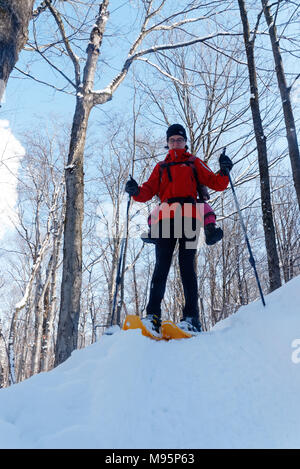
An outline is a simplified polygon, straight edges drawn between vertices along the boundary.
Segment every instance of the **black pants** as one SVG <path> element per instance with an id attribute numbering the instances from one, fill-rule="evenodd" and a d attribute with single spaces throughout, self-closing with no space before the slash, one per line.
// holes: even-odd
<path id="1" fill-rule="evenodd" d="M 174 250 L 176 245 L 177 237 L 172 236 L 172 230 L 170 238 L 162 238 L 158 240 L 155 245 L 156 253 L 156 262 L 151 283 L 149 301 L 146 310 L 148 314 L 154 314 L 161 315 L 161 303 L 165 292 L 166 284 Z M 196 249 L 187 248 L 188 240 L 184 237 L 178 239 L 179 247 L 179 264 L 185 299 L 185 305 L 183 311 L 183 317 L 199 317 L 198 296 L 198 292 L 196 268 Z"/>

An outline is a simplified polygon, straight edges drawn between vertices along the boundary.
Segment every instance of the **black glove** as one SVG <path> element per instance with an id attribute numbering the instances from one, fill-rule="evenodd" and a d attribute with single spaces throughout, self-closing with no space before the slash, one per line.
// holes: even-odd
<path id="1" fill-rule="evenodd" d="M 137 182 L 131 177 L 133 176 L 130 176 L 130 180 L 128 180 L 125 186 L 125 190 L 130 196 L 134 196 L 138 195 L 140 191 Z"/>
<path id="2" fill-rule="evenodd" d="M 225 153 L 225 150 L 221 155 L 219 159 L 220 169 L 222 174 L 224 175 L 228 175 L 228 174 L 231 170 L 233 166 L 233 164 L 231 160 Z"/>

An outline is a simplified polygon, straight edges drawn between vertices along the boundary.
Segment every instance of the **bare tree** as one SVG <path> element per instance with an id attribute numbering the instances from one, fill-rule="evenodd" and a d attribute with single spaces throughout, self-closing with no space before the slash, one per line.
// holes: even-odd
<path id="1" fill-rule="evenodd" d="M 22 297 L 15 305 L 11 318 L 10 330 L 8 336 L 8 348 L 10 381 L 15 382 L 40 371 L 48 369 L 52 363 L 50 356 L 54 349 L 49 345 L 54 336 L 54 318 L 57 308 L 57 273 L 59 266 L 60 241 L 62 237 L 62 233 L 64 210 L 64 180 L 62 172 L 63 165 L 60 160 L 63 156 L 63 146 L 56 135 L 55 143 L 50 136 L 50 142 L 36 134 L 26 137 L 27 154 L 22 158 L 18 190 L 19 197 L 18 206 L 18 212 L 19 220 L 15 227 L 18 242 L 22 256 L 21 266 L 17 275 L 20 279 L 20 293 Z M 18 266 L 14 262 L 12 271 L 17 272 Z M 30 342 L 32 347 L 27 347 Z"/>
<path id="2" fill-rule="evenodd" d="M 290 178 L 283 178 L 279 176 L 273 181 L 274 191 L 272 201 L 274 209 L 276 234 L 279 256 L 284 282 L 287 282 L 300 273 L 300 240 L 299 236 L 300 224 L 300 219 L 297 215 L 297 200 L 294 192 L 290 190 Z"/>
<path id="3" fill-rule="evenodd" d="M 245 48 L 247 57 L 250 87 L 250 105 L 252 113 L 253 122 L 256 141 L 260 176 L 261 186 L 261 198 L 263 222 L 265 237 L 265 244 L 267 253 L 268 261 L 269 279 L 270 283 L 269 290 L 272 291 L 281 286 L 280 270 L 276 242 L 271 201 L 271 196 L 269 174 L 269 167 L 267 155 L 267 149 L 259 103 L 259 98 L 256 74 L 256 69 L 254 53 L 255 30 L 251 40 L 250 35 L 250 30 L 246 8 L 244 0 L 238 0 L 240 10 L 240 14 L 243 27 Z"/>
<path id="4" fill-rule="evenodd" d="M 300 210 L 300 156 L 294 115 L 291 103 L 290 95 L 292 87 L 287 85 L 286 79 L 280 47 L 280 42 L 277 33 L 275 19 L 272 15 L 271 11 L 271 7 L 268 0 L 261 0 L 264 13 L 269 30 L 269 35 L 272 47 L 279 90 L 281 98 L 286 130 L 286 135 L 288 143 L 289 153 L 293 177 L 294 185 L 298 200 L 298 205 Z"/>

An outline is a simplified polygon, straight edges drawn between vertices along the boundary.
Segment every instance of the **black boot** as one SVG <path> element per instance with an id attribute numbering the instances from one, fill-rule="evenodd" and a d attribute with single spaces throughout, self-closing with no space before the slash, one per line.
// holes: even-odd
<path id="1" fill-rule="evenodd" d="M 153 314 L 147 314 L 146 318 L 142 319 L 142 321 L 144 325 L 153 335 L 158 336 L 161 334 L 161 318 L 159 315 Z"/>
<path id="2" fill-rule="evenodd" d="M 208 245 L 212 245 L 219 241 L 223 238 L 223 231 L 219 226 L 218 229 L 214 223 L 210 223 L 206 225 L 205 224 L 204 229 L 206 244 Z"/>
<path id="3" fill-rule="evenodd" d="M 198 318 L 199 317 L 185 317 L 176 325 L 185 332 L 193 333 L 196 334 L 201 332 L 201 324 Z"/>

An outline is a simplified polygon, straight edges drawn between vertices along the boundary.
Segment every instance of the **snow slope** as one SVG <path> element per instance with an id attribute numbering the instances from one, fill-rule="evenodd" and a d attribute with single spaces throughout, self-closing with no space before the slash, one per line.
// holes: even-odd
<path id="1" fill-rule="evenodd" d="M 191 339 L 158 343 L 144 337 L 137 331 L 121 331 L 111 336 L 104 336 L 95 344 L 72 354 L 71 358 L 51 372 L 39 374 L 19 384 L 0 391 L 0 448 L 170 448 L 300 448 L 300 276 L 266 297 L 266 309 L 258 301 L 242 308 L 234 315 L 216 325 L 213 330 Z"/>

